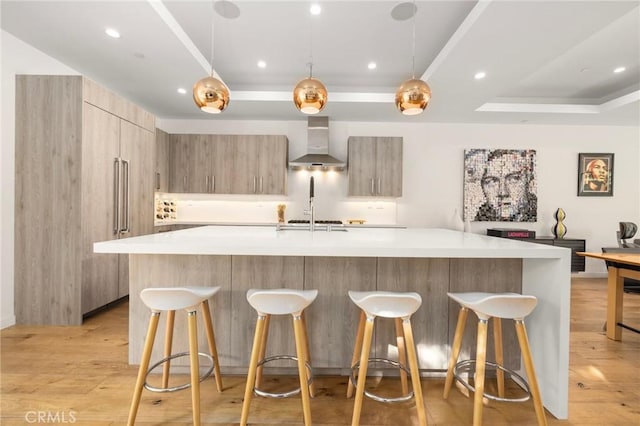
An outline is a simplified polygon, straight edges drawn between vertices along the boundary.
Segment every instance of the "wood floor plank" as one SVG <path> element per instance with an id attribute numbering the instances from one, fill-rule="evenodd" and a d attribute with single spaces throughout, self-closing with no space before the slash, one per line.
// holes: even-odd
<path id="1" fill-rule="evenodd" d="M 137 369 L 127 364 L 128 349 L 127 340 L 128 308 L 126 302 L 89 319 L 82 326 L 62 327 L 34 327 L 16 326 L 0 331 L 0 423 L 7 426 L 28 424 L 28 416 L 40 412 L 56 416 L 74 416 L 76 425 L 125 425 Z M 640 335 L 624 330 L 621 343 L 608 340 L 603 329 L 606 312 L 606 279 L 589 279 L 573 278 L 572 284 L 569 391 L 569 421 L 559 421 L 547 413 L 549 425 L 577 426 L 590 425 L 622 426 L 640 424 Z M 202 424 L 220 426 L 239 425 L 245 377 L 224 375 L 224 391 L 218 394 L 213 378 L 201 383 Z M 310 403 L 315 426 L 350 425 L 354 399 L 346 399 L 346 377 L 316 377 L 317 395 Z M 429 425 L 471 425 L 473 401 L 454 388 L 448 400 L 442 400 L 444 380 L 440 378 L 427 378 L 422 383 Z M 162 394 L 144 391 L 136 424 L 143 425 L 191 425 L 190 391 Z M 252 401 L 250 420 L 252 426 L 295 425 L 303 424 L 300 396 L 281 400 L 257 398 Z M 388 405 L 365 399 L 361 419 L 361 426 L 401 426 L 418 424 L 414 403 Z M 516 404 L 490 402 L 484 409 L 484 425 L 537 425 L 532 402 Z M 625 322 L 640 327 L 640 294 L 624 294 Z M 399 379 L 385 377 L 381 381 L 372 377 L 367 384 L 373 391 L 387 394 L 399 389 Z M 266 376 L 265 388 L 288 389 L 296 386 L 297 377 Z M 188 381 L 188 375 L 179 375 L 171 380 Z"/>

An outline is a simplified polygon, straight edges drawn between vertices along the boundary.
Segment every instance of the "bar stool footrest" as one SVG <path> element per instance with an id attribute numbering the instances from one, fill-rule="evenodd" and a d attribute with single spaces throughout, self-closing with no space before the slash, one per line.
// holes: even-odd
<path id="1" fill-rule="evenodd" d="M 514 371 L 492 362 L 486 361 L 485 365 L 501 370 L 505 373 L 517 384 L 522 388 L 526 395 L 520 398 L 509 398 L 501 397 L 486 392 L 482 394 L 486 399 L 502 402 L 523 402 L 530 399 L 530 389 L 525 379 Z M 453 372 L 454 378 L 468 390 L 475 393 L 476 391 L 475 387 L 462 377 L 459 372 L 468 373 L 474 373 L 475 371 L 476 359 L 471 359 L 458 362 L 455 366 Z"/>
<path id="2" fill-rule="evenodd" d="M 173 354 L 160 360 L 151 366 L 147 371 L 145 378 L 144 388 L 150 391 L 162 393 L 183 390 L 191 387 L 191 383 L 187 383 L 180 385 L 167 388 L 159 388 L 148 384 L 146 380 L 148 375 L 157 367 L 171 360 L 178 358 L 190 356 L 190 352 L 183 352 L 181 353 Z M 215 363 L 212 356 L 206 353 L 198 353 L 199 356 L 206 358 L 211 362 L 211 366 L 204 374 L 200 376 L 199 381 L 201 382 L 211 375 L 214 369 Z"/>
<path id="3" fill-rule="evenodd" d="M 277 393 L 267 392 L 258 388 L 254 386 L 253 392 L 259 396 L 270 398 L 285 398 L 293 396 L 297 394 L 301 391 L 300 387 L 287 392 Z M 257 365 L 259 367 L 265 364 L 273 361 L 282 360 L 292 360 L 296 361 L 299 359 L 297 357 L 290 355 L 277 355 L 262 359 Z M 307 382 L 307 386 L 311 385 L 313 381 L 313 373 L 312 368 L 309 362 L 305 362 L 305 364 L 309 374 L 309 378 Z"/>
<path id="4" fill-rule="evenodd" d="M 366 390 L 364 390 L 364 395 L 373 400 L 385 403 L 396 403 L 410 401 L 413 397 L 415 392 L 411 391 L 405 395 L 393 398 L 385 397 L 380 396 Z M 367 363 L 379 363 L 388 364 L 404 371 L 408 374 L 410 374 L 410 370 L 405 365 L 393 360 L 382 358 L 369 358 Z M 355 374 L 360 365 L 360 360 L 352 366 L 350 379 L 352 384 L 357 388 L 357 382 Z"/>

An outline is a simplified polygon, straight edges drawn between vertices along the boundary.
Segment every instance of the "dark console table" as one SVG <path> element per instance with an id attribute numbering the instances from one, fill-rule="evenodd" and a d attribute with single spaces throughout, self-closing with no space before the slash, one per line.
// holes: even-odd
<path id="1" fill-rule="evenodd" d="M 568 238 L 558 239 L 551 237 L 537 237 L 531 241 L 537 243 L 567 248 L 571 249 L 571 272 L 585 272 L 585 258 L 576 254 L 579 252 L 585 252 L 585 239 L 570 239 Z"/>

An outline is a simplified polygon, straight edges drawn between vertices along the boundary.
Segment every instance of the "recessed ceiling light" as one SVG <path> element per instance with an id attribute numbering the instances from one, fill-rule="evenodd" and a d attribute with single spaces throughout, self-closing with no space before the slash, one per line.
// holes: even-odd
<path id="1" fill-rule="evenodd" d="M 625 71 L 626 69 L 627 68 L 622 66 L 620 67 L 615 68 L 613 72 L 616 73 L 620 73 Z"/>
<path id="2" fill-rule="evenodd" d="M 477 72 L 474 76 L 475 79 L 482 79 L 486 77 L 486 73 L 481 71 L 482 72 Z"/>
<path id="3" fill-rule="evenodd" d="M 267 65 L 265 61 L 264 60 L 260 60 L 257 62 L 257 66 L 260 68 L 266 68 Z"/>
<path id="4" fill-rule="evenodd" d="M 310 13 L 313 15 L 319 15 L 321 12 L 321 6 L 317 4 L 312 4 L 310 8 Z"/>
<path id="5" fill-rule="evenodd" d="M 374 62 L 370 62 L 368 65 L 368 69 L 372 70 L 377 68 L 377 64 Z"/>
<path id="6" fill-rule="evenodd" d="M 120 38 L 120 33 L 116 30 L 112 28 L 107 28 L 105 31 L 106 34 L 113 38 Z"/>
<path id="7" fill-rule="evenodd" d="M 182 88 L 178 88 L 177 91 L 180 94 L 185 94 L 187 93 L 186 89 Z"/>

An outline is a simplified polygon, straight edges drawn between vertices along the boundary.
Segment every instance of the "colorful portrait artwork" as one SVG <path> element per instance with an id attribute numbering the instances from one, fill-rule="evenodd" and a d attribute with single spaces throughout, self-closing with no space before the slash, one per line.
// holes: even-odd
<path id="1" fill-rule="evenodd" d="M 613 167 L 614 153 L 580 153 L 578 164 L 578 196 L 613 196 Z"/>
<path id="2" fill-rule="evenodd" d="M 537 214 L 536 150 L 490 149 L 470 149 L 465 151 L 464 172 L 464 220 L 474 221 L 505 222 L 537 222 Z"/>

